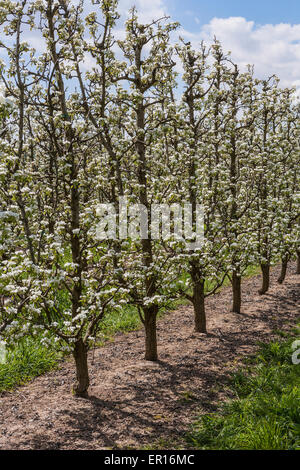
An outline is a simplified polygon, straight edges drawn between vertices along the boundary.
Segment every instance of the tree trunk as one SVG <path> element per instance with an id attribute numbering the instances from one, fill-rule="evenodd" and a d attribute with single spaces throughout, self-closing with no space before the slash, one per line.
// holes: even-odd
<path id="1" fill-rule="evenodd" d="M 298 251 L 297 254 L 297 267 L 296 274 L 300 274 L 300 251 Z"/>
<path id="2" fill-rule="evenodd" d="M 278 279 L 278 283 L 281 284 L 285 281 L 287 270 L 289 258 L 287 254 L 284 258 L 282 258 L 281 272 L 279 277 Z"/>
<path id="3" fill-rule="evenodd" d="M 145 309 L 144 308 L 145 326 L 145 360 L 150 361 L 156 362 L 158 360 L 157 341 L 157 330 L 156 325 L 158 309 L 156 306 Z"/>
<path id="4" fill-rule="evenodd" d="M 193 298 L 193 302 L 195 319 L 195 331 L 199 333 L 207 333 L 206 317 L 205 304 L 205 292 L 204 290 L 205 282 L 202 278 L 194 283 Z"/>
<path id="5" fill-rule="evenodd" d="M 239 273 L 236 272 L 238 271 L 233 271 L 232 276 L 232 287 L 233 299 L 232 312 L 239 314 L 241 313 L 241 297 L 242 299 L 241 292 L 241 277 Z"/>
<path id="6" fill-rule="evenodd" d="M 266 263 L 264 263 L 261 265 L 262 275 L 262 287 L 260 291 L 259 292 L 260 295 L 263 295 L 267 293 L 269 289 L 270 285 L 270 264 Z"/>
<path id="7" fill-rule="evenodd" d="M 80 397 L 87 397 L 88 393 L 89 383 L 89 377 L 87 357 L 87 349 L 81 338 L 75 344 L 73 355 L 75 360 L 76 368 L 76 381 L 73 386 L 73 392 L 75 396 Z"/>

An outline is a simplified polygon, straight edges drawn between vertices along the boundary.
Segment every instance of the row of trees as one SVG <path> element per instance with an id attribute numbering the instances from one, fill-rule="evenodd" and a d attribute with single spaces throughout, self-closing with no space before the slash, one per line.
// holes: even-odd
<path id="1" fill-rule="evenodd" d="M 178 25 L 163 18 L 148 24 L 139 24 L 135 8 L 131 10 L 124 38 L 118 39 L 118 17 L 116 0 L 93 0 L 96 11 L 84 18 L 82 1 L 75 3 L 68 0 L 0 1 L 1 46 L 8 62 L 0 65 L 2 92 L 0 103 L 0 336 L 10 343 L 25 335 L 39 335 L 47 345 L 54 342 L 74 353 L 77 378 L 73 392 L 79 396 L 86 395 L 89 385 L 87 354 L 100 329 L 103 317 L 129 303 L 136 306 L 145 329 L 146 360 L 157 361 L 156 323 L 158 314 L 172 300 L 185 295 L 194 305 L 196 331 L 206 333 L 205 298 L 217 291 L 228 277 L 233 289 L 233 312 L 241 312 L 241 280 L 250 265 L 260 265 L 263 273 L 262 295 L 268 291 L 271 263 L 283 261 L 279 283 L 284 281 L 288 262 L 297 256 L 300 273 L 299 214 L 299 109 L 292 89 L 281 89 L 276 77 L 258 81 L 251 66 L 243 73 L 217 41 L 209 47 L 203 44 L 196 50 L 182 39 L 174 41 Z M 201 247 L 192 250 L 183 242 L 173 237 L 158 240 L 148 232 L 138 240 L 134 236 L 103 240 L 97 238 L 98 204 L 113 204 L 121 222 L 119 198 L 127 198 L 129 205 L 141 205 L 149 219 L 154 203 L 166 208 L 185 204 L 195 212 L 198 204 L 204 208 L 204 240 Z M 23 39 L 29 28 L 40 38 L 39 52 Z M 176 218 L 171 216 L 169 225 L 174 228 Z"/>

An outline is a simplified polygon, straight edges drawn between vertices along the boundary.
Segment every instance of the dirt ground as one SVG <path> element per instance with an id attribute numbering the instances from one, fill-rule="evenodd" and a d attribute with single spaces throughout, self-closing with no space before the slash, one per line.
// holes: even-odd
<path id="1" fill-rule="evenodd" d="M 208 335 L 194 334 L 193 329 L 193 314 L 191 306 L 184 306 L 169 314 L 159 321 L 158 330 L 160 362 L 155 364 L 143 361 L 144 343 L 143 331 L 117 335 L 115 341 L 90 354 L 90 368 L 91 386 L 89 399 L 76 399 L 69 393 L 74 377 L 74 369 L 71 360 L 63 363 L 60 370 L 49 373 L 36 379 L 27 385 L 0 397 L 0 449 L 111 449 L 142 448 L 162 439 L 166 442 L 183 442 L 183 437 L 194 417 L 199 413 L 212 411 L 218 401 L 228 398 L 230 394 L 226 387 L 228 375 L 244 356 L 254 353 L 257 348 L 257 342 L 270 340 L 275 329 L 289 329 L 300 315 L 300 276 L 295 275 L 295 265 L 291 264 L 285 285 L 280 286 L 275 282 L 279 272 L 275 267 L 272 272 L 272 287 L 268 295 L 262 297 L 257 294 L 260 283 L 259 275 L 246 281 L 243 286 L 243 312 L 240 316 L 230 312 L 231 300 L 230 287 L 207 300 Z"/>

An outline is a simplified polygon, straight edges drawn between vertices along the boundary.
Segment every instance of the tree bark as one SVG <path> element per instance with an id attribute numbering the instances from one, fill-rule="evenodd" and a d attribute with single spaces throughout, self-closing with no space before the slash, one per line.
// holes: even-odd
<path id="1" fill-rule="evenodd" d="M 205 281 L 201 279 L 194 282 L 193 299 L 194 312 L 195 318 L 195 331 L 199 333 L 207 333 L 206 317 L 205 304 L 205 293 L 204 289 Z"/>
<path id="2" fill-rule="evenodd" d="M 239 314 L 241 313 L 241 297 L 242 299 L 241 292 L 241 276 L 235 271 L 233 271 L 232 276 L 232 287 L 233 299 L 232 312 Z"/>
<path id="3" fill-rule="evenodd" d="M 262 287 L 260 291 L 259 292 L 260 295 L 264 295 L 268 292 L 270 285 L 270 264 L 266 263 L 262 263 L 264 264 L 261 264 L 262 276 Z"/>
<path id="4" fill-rule="evenodd" d="M 150 361 L 156 362 L 158 360 L 157 339 L 157 330 L 156 326 L 158 309 L 156 306 L 145 309 L 144 308 L 145 326 L 145 360 Z"/>
<path id="5" fill-rule="evenodd" d="M 300 274 L 300 251 L 298 251 L 297 254 L 297 267 L 296 274 Z"/>
<path id="6" fill-rule="evenodd" d="M 278 283 L 281 284 L 284 282 L 286 277 L 288 264 L 289 258 L 287 254 L 282 260 L 281 271 L 280 275 L 278 279 Z"/>
<path id="7" fill-rule="evenodd" d="M 75 360 L 76 370 L 76 381 L 73 386 L 73 392 L 76 397 L 87 397 L 88 393 L 89 383 L 89 377 L 87 357 L 87 349 L 82 339 L 79 339 L 75 344 L 73 355 Z"/>

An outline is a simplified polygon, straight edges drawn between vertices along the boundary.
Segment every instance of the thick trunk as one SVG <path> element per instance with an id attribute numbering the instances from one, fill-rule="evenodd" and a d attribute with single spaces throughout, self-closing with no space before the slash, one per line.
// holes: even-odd
<path id="1" fill-rule="evenodd" d="M 232 312 L 239 314 L 241 313 L 241 278 L 240 274 L 235 271 L 233 271 L 232 276 L 232 287 L 233 299 Z"/>
<path id="2" fill-rule="evenodd" d="M 158 310 L 156 306 L 154 307 L 148 308 L 144 310 L 145 326 L 145 360 L 150 361 L 156 362 L 158 360 L 157 341 L 157 330 L 156 326 Z"/>
<path id="3" fill-rule="evenodd" d="M 267 293 L 269 289 L 270 285 L 270 265 L 267 263 L 265 263 L 261 265 L 262 275 L 262 287 L 260 291 L 259 292 L 260 295 L 263 295 Z"/>
<path id="4" fill-rule="evenodd" d="M 73 386 L 73 392 L 75 396 L 80 397 L 86 397 L 88 392 L 89 384 L 89 377 L 87 357 L 87 349 L 82 340 L 83 339 L 79 339 L 75 344 L 73 355 L 75 360 L 76 368 L 76 381 Z"/>
<path id="5" fill-rule="evenodd" d="M 298 251 L 297 254 L 297 268 L 296 273 L 299 274 L 300 274 L 300 251 Z"/>
<path id="6" fill-rule="evenodd" d="M 199 333 L 207 333 L 206 319 L 205 302 L 205 289 L 204 291 L 205 282 L 202 278 L 194 283 L 193 297 L 193 301 L 195 320 L 195 331 Z"/>
<path id="7" fill-rule="evenodd" d="M 278 283 L 281 284 L 284 282 L 286 277 L 288 264 L 289 258 L 290 257 L 286 256 L 282 259 L 281 271 L 280 275 L 278 279 Z"/>

